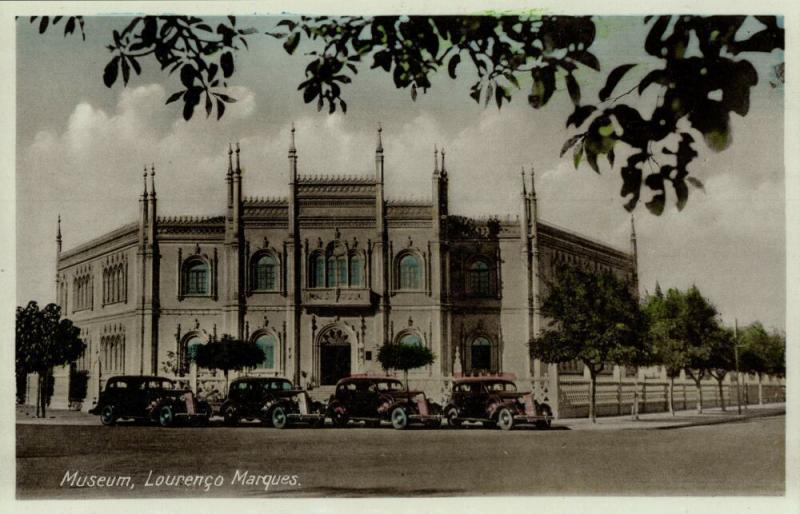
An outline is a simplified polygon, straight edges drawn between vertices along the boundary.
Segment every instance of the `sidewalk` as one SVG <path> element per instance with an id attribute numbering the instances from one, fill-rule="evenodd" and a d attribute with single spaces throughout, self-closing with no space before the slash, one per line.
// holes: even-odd
<path id="1" fill-rule="evenodd" d="M 569 418 L 553 420 L 553 429 L 582 430 L 626 430 L 649 429 L 666 429 L 734 422 L 760 417 L 785 415 L 785 402 L 760 405 L 749 405 L 746 410 L 743 405 L 741 416 L 737 414 L 736 406 L 728 406 L 725 412 L 718 408 L 706 408 L 701 415 L 694 410 L 676 411 L 674 417 L 666 412 L 640 414 L 639 420 L 633 420 L 630 415 L 609 417 L 599 417 L 594 425 L 588 418 Z M 16 424 L 66 425 L 100 425 L 99 416 L 91 415 L 79 411 L 48 409 L 46 418 L 35 418 L 35 407 L 25 406 L 16 406 Z"/>
<path id="2" fill-rule="evenodd" d="M 588 418 L 576 418 L 558 419 L 553 422 L 553 428 L 563 427 L 570 430 L 625 430 L 648 429 L 666 429 L 734 422 L 760 417 L 784 415 L 786 410 L 784 402 L 760 405 L 748 405 L 746 410 L 742 405 L 742 414 L 738 416 L 736 405 L 726 407 L 726 411 L 717 408 L 704 408 L 702 414 L 698 414 L 695 409 L 676 411 L 674 416 L 667 412 L 640 414 L 639 420 L 633 420 L 631 415 L 607 417 L 598 417 L 597 422 L 593 424 Z"/>

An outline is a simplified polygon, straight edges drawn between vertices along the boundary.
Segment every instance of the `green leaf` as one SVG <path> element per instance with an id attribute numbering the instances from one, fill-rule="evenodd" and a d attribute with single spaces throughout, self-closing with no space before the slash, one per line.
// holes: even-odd
<path id="1" fill-rule="evenodd" d="M 578 169 L 581 160 L 584 152 L 584 145 L 582 141 L 575 149 L 573 156 L 573 160 L 575 169 Z"/>
<path id="2" fill-rule="evenodd" d="M 567 74 L 565 78 L 568 91 L 570 97 L 572 101 L 575 106 L 579 106 L 581 97 L 580 88 L 573 74 Z"/>
<path id="3" fill-rule="evenodd" d="M 570 137 L 564 144 L 561 149 L 559 157 L 563 157 L 566 152 L 579 141 L 584 137 L 583 133 Z"/>
<path id="4" fill-rule="evenodd" d="M 599 100 L 604 101 L 609 98 L 609 97 L 619 82 L 629 70 L 636 66 L 636 64 L 625 64 L 619 66 L 612 70 L 607 79 L 605 86 L 599 91 Z"/>
<path id="5" fill-rule="evenodd" d="M 284 43 L 283 47 L 287 53 L 291 55 L 295 50 L 299 44 L 301 35 L 300 32 L 293 32 L 287 39 Z"/>
<path id="6" fill-rule="evenodd" d="M 461 59 L 460 54 L 455 54 L 450 60 L 448 64 L 448 73 L 452 79 L 456 79 L 456 68 L 460 62 Z"/>
<path id="7" fill-rule="evenodd" d="M 118 72 L 118 64 L 120 60 L 120 56 L 115 56 L 106 66 L 104 69 L 103 78 L 104 83 L 109 89 L 114 84 L 117 78 Z"/>

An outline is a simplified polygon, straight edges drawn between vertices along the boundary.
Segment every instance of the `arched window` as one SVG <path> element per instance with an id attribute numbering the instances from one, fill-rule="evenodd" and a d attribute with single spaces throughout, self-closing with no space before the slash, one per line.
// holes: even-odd
<path id="1" fill-rule="evenodd" d="M 422 340 L 417 334 L 409 333 L 400 337 L 398 341 L 400 344 L 412 346 L 422 346 Z"/>
<path id="2" fill-rule="evenodd" d="M 258 337 L 255 342 L 257 348 L 259 348 L 264 354 L 264 359 L 259 368 L 272 369 L 275 367 L 275 361 L 277 342 L 275 336 L 269 334 L 265 334 Z"/>
<path id="3" fill-rule="evenodd" d="M 277 269 L 278 271 L 277 261 L 272 255 L 264 254 L 257 258 L 254 263 L 252 271 L 252 288 L 255 290 L 276 290 L 278 285 Z"/>
<path id="4" fill-rule="evenodd" d="M 399 260 L 399 289 L 407 289 L 412 290 L 421 288 L 421 266 L 418 258 L 411 254 L 407 254 Z"/>
<path id="5" fill-rule="evenodd" d="M 199 259 L 195 259 L 187 262 L 184 266 L 183 294 L 187 295 L 207 295 L 209 292 L 209 265 L 204 261 Z"/>
<path id="6" fill-rule="evenodd" d="M 324 287 L 325 283 L 325 258 L 318 252 L 311 255 L 309 270 L 309 287 L 316 288 Z"/>
<path id="7" fill-rule="evenodd" d="M 471 370 L 487 370 L 491 369 L 491 343 L 486 337 L 480 336 L 473 340 L 470 347 L 471 365 Z"/>
<path id="8" fill-rule="evenodd" d="M 350 263 L 350 285 L 353 287 L 364 287 L 364 262 L 363 258 L 359 255 L 356 254 L 351 256 Z"/>
<path id="9" fill-rule="evenodd" d="M 328 256 L 326 264 L 326 287 L 335 287 L 337 282 L 336 281 L 336 258 Z"/>
<path id="10" fill-rule="evenodd" d="M 488 264 L 483 260 L 476 260 L 468 267 L 468 280 L 467 289 L 470 294 L 478 296 L 487 296 L 491 294 L 490 279 L 490 269 Z"/>
<path id="11" fill-rule="evenodd" d="M 204 340 L 198 337 L 192 337 L 186 344 L 186 359 L 188 363 L 195 360 L 197 355 L 197 351 L 199 347 L 206 343 Z"/>

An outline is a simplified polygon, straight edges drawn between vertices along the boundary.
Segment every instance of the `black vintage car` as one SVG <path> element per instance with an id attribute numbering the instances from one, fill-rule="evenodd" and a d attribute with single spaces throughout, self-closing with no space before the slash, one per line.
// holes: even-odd
<path id="1" fill-rule="evenodd" d="M 351 376 L 340 380 L 328 404 L 328 414 L 336 427 L 345 427 L 350 420 L 363 421 L 372 426 L 379 426 L 383 420 L 390 422 L 395 429 L 405 429 L 412 423 L 421 423 L 429 427 L 437 427 L 441 425 L 441 416 L 421 391 L 407 391 L 400 380 L 387 377 L 373 376 Z"/>
<path id="2" fill-rule="evenodd" d="M 115 376 L 108 379 L 96 406 L 88 412 L 99 415 L 103 425 L 114 425 L 117 420 L 125 418 L 155 422 L 166 427 L 182 421 L 203 424 L 207 422 L 212 411 L 207 403 L 196 398 L 192 391 L 178 388 L 173 380 L 156 376 Z"/>
<path id="3" fill-rule="evenodd" d="M 242 420 L 261 420 L 265 425 L 277 428 L 284 428 L 297 422 L 308 423 L 314 426 L 323 426 L 325 421 L 324 407 L 318 402 L 313 402 L 305 390 L 296 387 L 287 379 L 276 377 L 248 377 L 235 380 L 230 385 L 228 397 L 222 404 L 219 411 L 228 425 L 236 425 Z"/>
<path id="4" fill-rule="evenodd" d="M 459 427 L 465 422 L 482 422 L 483 426 L 498 427 L 504 430 L 509 430 L 517 424 L 534 424 L 540 428 L 549 428 L 552 420 L 552 411 L 548 404 L 535 401 L 532 392 L 519 392 L 512 379 L 500 376 L 481 376 L 461 378 L 454 380 L 451 392 L 444 409 L 444 414 L 450 426 Z"/>

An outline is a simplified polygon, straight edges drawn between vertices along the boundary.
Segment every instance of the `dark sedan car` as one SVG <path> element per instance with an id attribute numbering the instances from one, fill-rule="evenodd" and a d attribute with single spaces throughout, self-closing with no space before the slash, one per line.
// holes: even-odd
<path id="1" fill-rule="evenodd" d="M 228 397 L 220 408 L 220 413 L 225 419 L 226 424 L 234 425 L 243 419 L 252 420 L 261 420 L 264 424 L 278 428 L 283 428 L 298 422 L 308 423 L 314 426 L 323 426 L 325 421 L 324 409 L 320 403 L 312 401 L 305 390 L 297 388 L 287 379 L 276 377 L 248 377 L 235 380 L 230 385 Z"/>
<path id="2" fill-rule="evenodd" d="M 373 376 L 352 376 L 340 380 L 328 404 L 328 415 L 338 427 L 346 426 L 350 420 L 363 421 L 374 426 L 379 426 L 382 421 L 389 421 L 395 429 L 404 429 L 415 421 L 429 427 L 437 427 L 441 425 L 441 416 L 434 412 L 435 408 L 421 391 L 408 391 L 399 380 L 387 377 Z"/>
<path id="3" fill-rule="evenodd" d="M 96 406 L 88 412 L 99 415 L 103 425 L 113 425 L 117 420 L 125 418 L 156 422 L 162 426 L 170 426 L 179 421 L 195 422 L 201 424 L 207 422 L 212 411 L 207 403 L 196 398 L 192 391 L 177 388 L 174 380 L 156 376 L 116 376 L 108 379 Z"/>
<path id="4" fill-rule="evenodd" d="M 459 427 L 465 422 L 481 422 L 485 426 L 496 426 L 504 430 L 509 430 L 519 423 L 533 424 L 541 428 L 549 428 L 552 418 L 552 412 L 549 405 L 534 400 L 532 392 L 519 392 L 512 379 L 499 376 L 462 377 L 454 380 L 449 398 L 443 412 L 450 426 Z"/>

